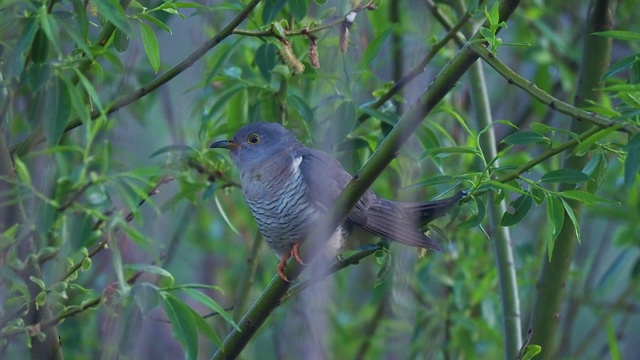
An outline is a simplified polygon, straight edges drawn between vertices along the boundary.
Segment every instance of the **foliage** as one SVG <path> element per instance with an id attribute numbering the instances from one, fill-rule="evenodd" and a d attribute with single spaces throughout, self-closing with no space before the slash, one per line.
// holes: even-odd
<path id="1" fill-rule="evenodd" d="M 635 300 L 640 294 L 639 220 L 640 118 L 640 31 L 632 2 L 592 1 L 591 5 L 576 1 L 555 4 L 469 1 L 311 1 L 306 0 L 193 2 L 144 0 L 7 0 L 0 5 L 0 293 L 0 357 L 5 358 L 205 358 L 243 351 L 245 358 L 537 358 L 630 357 L 636 344 L 627 333 L 639 325 Z M 261 120 L 282 122 L 306 144 L 334 154 L 363 183 L 371 182 L 386 168 L 372 187 L 382 197 L 407 200 L 430 199 L 463 189 L 468 193 L 451 215 L 429 225 L 428 232 L 447 244 L 445 252 L 426 254 L 384 242 L 353 247 L 324 272 L 312 265 L 292 287 L 273 277 L 276 261 L 265 246 L 245 205 L 228 154 L 208 149 L 211 141 L 229 137 L 240 125 Z M 599 5 L 612 9 L 616 28 L 575 32 Z M 605 58 L 603 72 L 586 71 L 587 37 L 615 47 L 598 51 Z M 545 288 L 546 269 L 559 263 L 561 288 Z M 249 322 L 257 311 L 266 322 Z M 580 84 L 597 83 L 585 94 Z M 474 34 L 472 24 L 485 24 Z"/>

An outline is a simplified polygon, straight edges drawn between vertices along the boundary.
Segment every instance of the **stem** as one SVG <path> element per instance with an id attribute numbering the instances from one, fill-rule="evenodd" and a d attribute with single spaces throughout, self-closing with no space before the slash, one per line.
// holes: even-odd
<path id="1" fill-rule="evenodd" d="M 501 200 L 499 204 L 495 204 L 493 197 L 494 193 L 490 192 L 487 201 L 488 206 L 489 232 L 493 247 L 495 263 L 497 267 L 501 302 L 502 301 L 504 346 L 505 359 L 514 359 L 522 345 L 521 333 L 522 333 L 520 313 L 520 305 L 512 243 L 508 227 L 499 226 L 500 216 L 507 211 L 506 200 Z M 471 80 L 471 95 L 478 121 L 478 128 L 488 128 L 486 134 L 480 138 L 480 146 L 487 162 L 497 157 L 497 145 L 494 128 L 490 126 L 493 122 L 490 110 L 488 95 L 481 62 L 472 65 L 470 72 Z M 499 167 L 498 160 L 495 160 L 493 166 Z"/>

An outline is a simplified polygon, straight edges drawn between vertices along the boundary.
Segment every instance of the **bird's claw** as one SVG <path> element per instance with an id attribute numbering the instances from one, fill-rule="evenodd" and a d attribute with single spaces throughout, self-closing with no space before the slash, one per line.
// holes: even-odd
<path id="1" fill-rule="evenodd" d="M 277 272 L 282 279 L 287 282 L 293 282 L 286 275 L 284 272 L 284 269 L 286 265 L 286 262 L 292 255 L 298 263 L 302 265 L 308 265 L 302 259 L 299 253 L 299 248 L 302 243 L 295 243 L 291 251 L 287 253 L 282 257 L 277 266 Z"/>
<path id="2" fill-rule="evenodd" d="M 302 259 L 299 253 L 299 250 L 301 243 L 295 243 L 291 251 L 291 255 L 295 258 L 298 263 L 302 265 L 308 265 Z"/>
<path id="3" fill-rule="evenodd" d="M 290 253 L 285 253 L 278 264 L 276 268 L 277 268 L 277 272 L 280 277 L 285 281 L 287 282 L 291 282 L 293 281 L 289 279 L 284 272 L 284 267 L 285 269 L 286 262 L 291 255 Z"/>

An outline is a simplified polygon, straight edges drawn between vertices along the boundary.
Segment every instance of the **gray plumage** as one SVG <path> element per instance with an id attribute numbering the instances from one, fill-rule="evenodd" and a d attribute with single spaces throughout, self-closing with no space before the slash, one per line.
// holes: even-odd
<path id="1" fill-rule="evenodd" d="M 212 148 L 226 148 L 230 150 L 232 160 L 239 170 L 244 197 L 261 231 L 269 245 L 280 257 L 287 257 L 295 244 L 304 241 L 312 224 L 326 213 L 352 177 L 332 156 L 324 152 L 306 147 L 291 133 L 279 124 L 271 123 L 253 123 L 238 130 L 231 140 L 219 141 L 211 145 Z M 363 229 L 370 233 L 411 246 L 441 251 L 440 245 L 420 231 L 419 227 L 434 219 L 447 213 L 461 198 L 462 192 L 448 199 L 429 202 L 393 202 L 378 197 L 369 189 L 348 215 L 343 225 L 335 234 L 339 236 L 355 227 Z M 341 246 L 338 242 L 335 249 L 338 253 Z"/>

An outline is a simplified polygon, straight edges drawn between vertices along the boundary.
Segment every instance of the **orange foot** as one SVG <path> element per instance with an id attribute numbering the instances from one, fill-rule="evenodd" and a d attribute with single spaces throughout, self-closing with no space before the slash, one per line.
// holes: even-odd
<path id="1" fill-rule="evenodd" d="M 301 243 L 295 243 L 293 247 L 291 253 L 291 254 L 296 260 L 299 264 L 303 265 L 307 265 L 308 264 L 304 262 L 300 256 L 299 251 L 299 250 Z"/>
<path id="2" fill-rule="evenodd" d="M 283 280 L 289 282 L 293 282 L 286 275 L 284 272 L 285 265 L 287 260 L 292 256 L 296 259 L 296 261 L 302 265 L 307 265 L 300 256 L 299 252 L 299 248 L 302 243 L 296 243 L 293 247 L 291 251 L 284 254 L 279 262 L 277 266 L 277 272 Z"/>
<path id="3" fill-rule="evenodd" d="M 277 272 L 282 279 L 287 282 L 292 282 L 292 281 L 288 279 L 288 278 L 284 272 L 284 267 L 285 269 L 286 262 L 291 255 L 289 252 L 288 252 L 283 255 L 283 256 L 277 266 Z"/>

